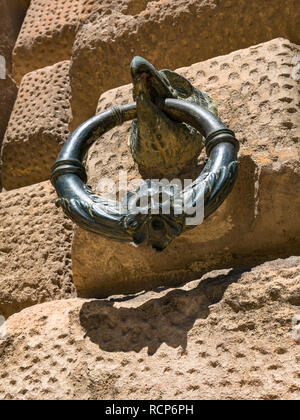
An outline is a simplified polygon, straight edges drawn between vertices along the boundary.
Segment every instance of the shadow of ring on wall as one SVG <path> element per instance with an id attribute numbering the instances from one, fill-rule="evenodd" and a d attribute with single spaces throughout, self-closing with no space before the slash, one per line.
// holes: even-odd
<path id="1" fill-rule="evenodd" d="M 89 337 L 92 342 L 98 345 L 100 349 L 109 352 L 126 352 L 133 351 L 138 352 L 148 346 L 148 355 L 153 355 L 163 342 L 174 348 L 181 346 L 184 350 L 187 345 L 187 335 L 197 319 L 206 319 L 209 315 L 211 305 L 220 301 L 229 285 L 238 281 L 244 272 L 250 271 L 251 267 L 239 269 L 233 269 L 227 274 L 208 278 L 202 281 L 192 290 L 173 289 L 163 296 L 149 300 L 137 307 L 127 308 L 123 307 L 117 308 L 113 305 L 121 299 L 101 300 L 96 300 L 84 303 L 80 311 L 80 323 L 86 332 L 85 337 Z M 124 301 L 131 301 L 125 296 Z"/>

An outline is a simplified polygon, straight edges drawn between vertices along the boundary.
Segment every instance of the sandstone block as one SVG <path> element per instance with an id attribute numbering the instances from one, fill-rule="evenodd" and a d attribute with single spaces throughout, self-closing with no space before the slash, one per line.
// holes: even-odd
<path id="1" fill-rule="evenodd" d="M 148 3 L 144 1 L 128 0 L 108 0 L 104 2 L 97 0 L 32 0 L 29 8 L 16 44 L 14 50 L 13 64 L 14 72 L 14 77 L 19 84 L 24 75 L 34 70 L 45 67 L 64 60 L 70 59 L 72 48 L 76 33 L 81 22 L 87 18 L 97 10 L 99 18 L 113 10 L 123 12 L 133 12 L 141 10 L 139 5 Z"/>
<path id="2" fill-rule="evenodd" d="M 53 205 L 55 198 L 55 193 L 49 181 L 27 187 L 7 192 L 1 192 L 0 197 L 0 264 L 1 268 L 0 277 L 0 314 L 6 317 L 27 307 L 41 302 L 74 296 L 74 289 L 72 284 L 71 261 L 71 253 L 72 223 L 61 214 Z"/>
<path id="3" fill-rule="evenodd" d="M 144 246 L 136 248 L 129 244 L 121 244 L 77 228 L 73 243 L 72 253 L 74 281 L 80 294 L 85 297 L 102 297 L 117 293 L 130 293 L 162 285 L 173 285 L 195 278 L 208 270 L 254 263 L 278 256 L 300 252 L 300 226 L 299 219 L 300 205 L 299 122 L 297 118 L 298 104 L 297 81 L 293 76 L 292 57 L 300 52 L 298 47 L 283 39 L 277 39 L 269 42 L 177 70 L 197 87 L 210 93 L 218 105 L 220 118 L 234 131 L 241 143 L 239 176 L 233 191 L 220 208 L 201 225 L 175 239 L 171 245 L 161 253 Z M 112 130 L 101 138 L 90 148 L 87 159 L 88 182 L 96 190 L 99 179 L 107 177 L 118 183 L 119 171 L 127 171 L 128 181 L 137 178 L 141 178 L 131 156 L 128 145 L 130 122 Z M 114 105 L 131 102 L 131 86 L 127 85 L 107 92 L 100 98 L 98 112 Z M 191 172 L 191 178 L 195 178 L 195 174 Z M 201 156 L 199 164 L 204 160 Z"/>
<path id="4" fill-rule="evenodd" d="M 190 399 L 255 400 L 298 400 L 300 396 L 299 365 L 299 331 L 295 328 L 300 302 L 300 257 L 290 257 L 250 268 L 215 271 L 179 289 L 157 290 L 125 299 L 120 296 L 107 300 L 70 299 L 36 305 L 10 317 L 5 325 L 6 337 L 0 343 L 0 400 L 49 399 L 106 399 L 110 400 L 129 399 L 162 399 L 183 400 Z"/>
<path id="5" fill-rule="evenodd" d="M 70 58 L 76 29 L 79 23 L 79 18 L 81 7 L 81 0 L 72 0 L 68 1 L 54 0 L 32 0 L 28 10 L 17 41 L 14 49 L 13 58 L 13 70 L 15 79 L 19 84 L 24 75 L 34 70 L 39 69 Z"/>
<path id="6" fill-rule="evenodd" d="M 134 55 L 140 55 L 150 61 L 155 67 L 174 69 L 185 66 L 279 37 L 284 37 L 295 43 L 300 42 L 297 18 L 298 0 L 287 0 L 283 3 L 276 0 L 263 1 L 258 0 L 246 1 L 211 0 L 207 1 L 197 0 L 163 0 L 148 3 L 146 9 L 134 15 L 121 13 L 120 10 L 112 10 L 111 15 L 100 12 L 93 13 L 80 28 L 77 34 L 72 55 L 71 75 L 73 120 L 72 130 L 94 114 L 100 94 L 108 90 L 130 82 L 129 65 Z"/>
<path id="7" fill-rule="evenodd" d="M 20 29 L 25 15 L 26 9 L 26 4 L 23 3 L 22 0 L 0 0 L 0 8 L 1 12 L 0 19 L 0 56 L 5 57 L 6 65 L 6 69 L 9 74 L 12 70 L 12 51 L 14 46 Z"/>
<path id="8" fill-rule="evenodd" d="M 12 65 L 12 51 L 25 15 L 26 5 L 20 0 L 0 0 L 0 8 L 1 12 L 0 17 L 0 150 L 7 125 L 17 93 L 17 89 L 14 81 L 11 77 Z M 2 188 L 1 181 L 1 156 L 0 159 L 0 192 Z"/>
<path id="9" fill-rule="evenodd" d="M 69 61 L 64 61 L 51 66 L 29 73 L 23 78 L 3 142 L 2 157 L 3 164 L 2 175 L 3 187 L 7 190 L 21 187 L 49 179 L 50 169 L 56 158 L 58 153 L 69 134 L 69 122 L 71 118 L 70 101 L 70 88 L 68 72 L 69 68 Z"/>

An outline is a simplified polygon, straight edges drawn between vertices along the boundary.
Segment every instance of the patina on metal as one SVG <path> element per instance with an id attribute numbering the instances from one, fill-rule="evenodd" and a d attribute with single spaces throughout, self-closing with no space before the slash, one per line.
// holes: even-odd
<path id="1" fill-rule="evenodd" d="M 61 206 L 66 215 L 81 227 L 87 230 L 117 241 L 132 242 L 138 245 L 145 242 L 160 251 L 166 248 L 175 237 L 196 226 L 187 224 L 187 219 L 191 216 L 199 201 L 204 199 L 204 219 L 218 208 L 230 192 L 237 176 L 237 154 L 239 146 L 233 132 L 224 125 L 217 116 L 216 106 L 210 96 L 196 89 L 184 78 L 169 70 L 157 71 L 150 63 L 139 57 L 134 57 L 131 66 L 133 85 L 133 95 L 136 102 L 107 110 L 86 121 L 74 131 L 65 144 L 52 168 L 51 179 L 59 198 L 56 203 Z M 208 159 L 200 175 L 184 190 L 177 192 L 164 191 L 170 197 L 170 213 L 164 214 L 163 203 L 159 203 L 159 211 L 152 214 L 151 199 L 139 214 L 130 211 L 145 193 L 150 198 L 156 194 L 149 180 L 147 190 L 132 192 L 124 203 L 105 199 L 95 193 L 86 185 L 87 179 L 86 172 L 82 162 L 85 154 L 92 143 L 103 134 L 114 127 L 134 118 L 130 141 L 130 147 L 134 158 L 143 172 L 153 177 L 159 175 L 166 177 L 179 173 L 198 156 L 204 143 Z M 181 202 L 186 202 L 189 196 L 189 208 L 182 205 L 185 211 L 178 214 L 176 207 Z"/>

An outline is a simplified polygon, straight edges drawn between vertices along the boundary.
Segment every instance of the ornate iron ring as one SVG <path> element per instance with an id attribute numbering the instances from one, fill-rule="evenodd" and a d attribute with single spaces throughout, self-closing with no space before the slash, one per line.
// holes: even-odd
<path id="1" fill-rule="evenodd" d="M 145 241 L 158 250 L 162 250 L 178 235 L 195 226 L 186 224 L 188 215 L 184 212 L 180 214 L 176 213 L 174 202 L 184 200 L 187 196 L 191 197 L 191 208 L 195 207 L 200 199 L 204 201 L 204 218 L 206 218 L 218 208 L 230 192 L 234 184 L 237 174 L 237 155 L 239 144 L 234 135 L 216 116 L 209 111 L 197 105 L 186 101 L 174 99 L 162 99 L 155 104 L 173 120 L 190 124 L 200 132 L 206 139 L 205 144 L 208 157 L 207 163 L 199 176 L 188 188 L 171 198 L 171 209 L 170 214 L 152 214 L 149 207 L 141 214 L 130 214 L 130 204 L 135 203 L 140 199 L 139 191 L 131 195 L 125 206 L 125 212 L 120 210 L 121 206 L 119 202 L 107 200 L 93 193 L 90 188 L 86 185 L 87 177 L 85 169 L 82 163 L 83 158 L 88 149 L 97 138 L 112 128 L 136 117 L 136 103 L 111 108 L 93 117 L 78 127 L 67 140 L 52 168 L 51 179 L 59 198 L 56 203 L 61 206 L 66 215 L 82 228 L 114 240 L 139 244 Z M 153 192 L 150 187 L 147 193 L 151 196 Z"/>

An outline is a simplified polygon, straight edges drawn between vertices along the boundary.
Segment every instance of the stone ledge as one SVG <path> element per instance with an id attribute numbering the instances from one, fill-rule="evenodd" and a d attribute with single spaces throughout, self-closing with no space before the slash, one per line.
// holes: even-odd
<path id="1" fill-rule="evenodd" d="M 299 342 L 293 334 L 292 321 L 299 312 L 300 292 L 299 288 L 300 272 L 300 257 L 291 257 L 285 260 L 272 261 L 259 266 L 211 272 L 179 289 L 169 289 L 157 290 L 136 296 L 126 297 L 118 296 L 109 300 L 93 300 L 75 299 L 46 303 L 29 308 L 9 318 L 6 324 L 7 337 L 0 343 L 0 399 L 35 400 L 41 399 L 70 400 L 79 399 L 88 400 L 157 399 L 184 400 L 192 399 L 257 400 L 298 400 L 300 395 L 299 372 Z"/>

